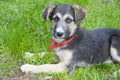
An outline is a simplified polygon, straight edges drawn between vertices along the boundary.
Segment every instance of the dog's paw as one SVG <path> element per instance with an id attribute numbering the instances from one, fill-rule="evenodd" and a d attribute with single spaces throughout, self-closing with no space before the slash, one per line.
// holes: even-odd
<path id="1" fill-rule="evenodd" d="M 35 71 L 37 67 L 38 66 L 28 64 L 24 64 L 26 65 L 23 65 L 20 67 L 21 71 L 25 73 L 29 73 L 30 72 L 35 73 Z"/>

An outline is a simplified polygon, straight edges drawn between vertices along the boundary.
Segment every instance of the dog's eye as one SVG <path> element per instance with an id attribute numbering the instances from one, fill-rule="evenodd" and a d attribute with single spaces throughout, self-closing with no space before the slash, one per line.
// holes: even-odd
<path id="1" fill-rule="evenodd" d="M 71 23 L 73 20 L 69 18 L 68 17 L 65 21 L 67 22 L 65 23 Z"/>
<path id="2" fill-rule="evenodd" d="M 56 17 L 52 19 L 53 21 L 58 22 L 60 20 L 58 19 L 60 18 Z"/>

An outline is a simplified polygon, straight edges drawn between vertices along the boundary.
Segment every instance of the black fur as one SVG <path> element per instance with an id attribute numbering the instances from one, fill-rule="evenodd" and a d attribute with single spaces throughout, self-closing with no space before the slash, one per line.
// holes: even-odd
<path id="1" fill-rule="evenodd" d="M 67 67 L 68 67 L 71 72 L 73 68 L 74 69 L 75 62 L 76 63 L 83 61 L 87 63 L 89 65 L 90 63 L 90 65 L 103 63 L 108 59 L 114 60 L 113 61 L 113 62 L 116 60 L 112 59 L 112 57 L 110 53 L 110 46 L 112 45 L 117 49 L 119 53 L 118 56 L 120 56 L 120 36 L 116 36 L 119 35 L 120 35 L 120 31 L 115 29 L 97 29 L 92 31 L 88 31 L 80 28 L 79 26 L 78 29 L 77 28 L 75 34 L 77 34 L 77 36 L 71 43 L 67 45 L 68 46 L 62 49 L 69 49 L 75 51 L 73 54 L 73 57 Z M 73 60 L 75 61 L 72 61 Z"/>
<path id="2" fill-rule="evenodd" d="M 77 37 L 69 44 L 68 45 L 66 48 L 75 50 L 74 57 L 76 57 L 75 60 L 76 58 L 76 62 L 81 60 L 82 61 L 86 61 L 88 63 L 94 64 L 98 63 L 102 63 L 107 60 L 107 59 L 111 57 L 110 52 L 111 41 L 110 41 L 113 36 L 117 36 L 115 35 L 117 30 L 118 33 L 118 30 L 112 29 L 98 29 L 93 31 L 89 31 L 81 29 L 78 26 L 77 32 L 76 30 Z M 117 46 L 118 45 L 120 45 L 120 44 L 118 44 L 118 40 L 117 42 Z M 120 32 L 120 30 L 119 32 L 118 35 Z"/>

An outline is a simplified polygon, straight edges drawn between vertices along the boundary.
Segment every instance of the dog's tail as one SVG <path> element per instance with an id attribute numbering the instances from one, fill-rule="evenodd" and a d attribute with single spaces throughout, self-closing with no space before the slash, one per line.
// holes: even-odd
<path id="1" fill-rule="evenodd" d="M 113 61 L 118 62 L 120 62 L 120 30 L 112 29 L 109 33 L 111 37 L 110 38 L 110 53 L 113 60 Z"/>

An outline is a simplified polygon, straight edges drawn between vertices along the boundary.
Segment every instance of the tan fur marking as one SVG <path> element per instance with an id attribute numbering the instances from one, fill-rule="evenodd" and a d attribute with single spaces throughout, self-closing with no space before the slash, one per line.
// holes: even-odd
<path id="1" fill-rule="evenodd" d="M 69 16 L 70 19 L 74 19 L 73 18 L 70 14 L 65 14 L 63 17 L 64 20 L 68 18 Z"/>
<path id="2" fill-rule="evenodd" d="M 47 16 L 47 21 L 48 19 L 50 14 L 55 7 L 54 5 L 50 5 L 48 9 Z"/>
<path id="3" fill-rule="evenodd" d="M 54 19 L 56 16 L 59 17 L 61 19 L 62 19 L 62 15 L 60 13 L 56 13 L 53 17 Z"/>
<path id="4" fill-rule="evenodd" d="M 56 53 L 59 58 L 60 58 L 61 62 L 65 64 L 65 65 L 69 63 L 69 62 L 72 57 L 73 52 L 69 50 L 61 50 L 57 52 Z"/>
<path id="5" fill-rule="evenodd" d="M 75 14 L 75 18 L 77 22 L 78 25 L 82 19 L 86 16 L 86 10 L 78 5 L 73 5 L 72 7 L 74 10 Z"/>
<path id="6" fill-rule="evenodd" d="M 60 13 L 56 13 L 53 17 L 54 19 L 57 15 L 58 18 L 62 19 L 62 15 Z M 54 28 L 56 24 L 57 23 L 52 20 L 52 26 L 53 30 Z"/>
<path id="7" fill-rule="evenodd" d="M 120 62 L 120 56 L 119 58 L 117 49 L 115 49 L 112 45 L 110 50 L 111 54 L 111 55 L 113 58 L 114 59 Z"/>
<path id="8" fill-rule="evenodd" d="M 76 28 L 77 28 L 77 24 L 76 26 L 75 22 L 72 22 L 70 27 L 69 27 L 71 32 L 70 35 L 71 37 L 74 33 Z"/>

